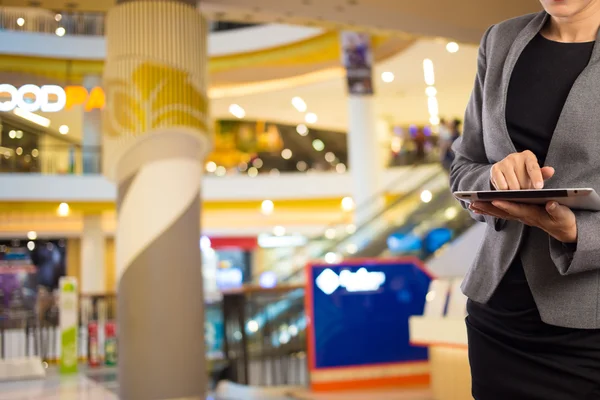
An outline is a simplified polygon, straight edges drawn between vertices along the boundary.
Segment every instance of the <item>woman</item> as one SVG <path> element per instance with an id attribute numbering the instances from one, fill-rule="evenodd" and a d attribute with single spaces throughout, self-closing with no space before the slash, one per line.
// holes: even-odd
<path id="1" fill-rule="evenodd" d="M 543 207 L 502 202 L 476 203 L 469 207 L 473 217 L 489 225 L 474 264 L 464 280 L 463 290 L 469 298 L 467 324 L 473 395 L 477 400 L 575 400 L 600 399 L 600 213 L 571 210 L 552 201 Z M 596 45 L 600 23 L 600 0 L 541 0 L 545 12 L 513 19 L 494 26 L 487 31 L 480 46 L 476 83 L 465 117 L 463 134 L 454 146 L 455 158 L 450 172 L 451 190 L 511 190 L 535 188 L 584 187 L 600 188 L 600 46 Z"/>

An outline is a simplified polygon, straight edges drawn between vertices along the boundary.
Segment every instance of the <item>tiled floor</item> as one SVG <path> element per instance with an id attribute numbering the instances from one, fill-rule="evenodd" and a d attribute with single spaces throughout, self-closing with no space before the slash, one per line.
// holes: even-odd
<path id="1" fill-rule="evenodd" d="M 46 379 L 33 381 L 0 382 L 0 400 L 118 400 L 117 393 L 118 386 L 116 370 L 111 368 L 90 370 L 83 369 L 78 375 L 68 376 L 60 376 L 55 369 L 50 368 Z M 269 388 L 265 390 L 255 389 L 229 384 L 221 394 L 226 400 L 255 400 L 362 400 L 366 399 L 389 400 L 434 400 L 428 391 L 381 391 L 365 393 L 313 394 L 305 390 L 297 388 Z M 219 396 L 209 396 L 206 400 L 219 400 Z"/>

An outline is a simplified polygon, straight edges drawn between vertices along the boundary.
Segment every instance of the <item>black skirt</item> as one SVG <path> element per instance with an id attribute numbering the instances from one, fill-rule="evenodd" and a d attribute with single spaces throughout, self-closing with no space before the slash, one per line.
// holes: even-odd
<path id="1" fill-rule="evenodd" d="M 581 330 L 554 326 L 542 322 L 534 300 L 526 280 L 521 262 L 517 260 L 512 265 L 490 301 L 485 306 L 469 300 L 467 304 L 468 315 L 466 319 L 472 380 L 472 394 L 476 400 L 600 400 L 600 330 Z"/>

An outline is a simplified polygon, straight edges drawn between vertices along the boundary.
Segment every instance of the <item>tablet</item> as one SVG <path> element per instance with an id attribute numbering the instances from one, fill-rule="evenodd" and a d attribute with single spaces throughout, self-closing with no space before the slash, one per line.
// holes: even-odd
<path id="1" fill-rule="evenodd" d="M 595 211 L 600 211 L 600 197 L 593 188 L 575 188 L 573 189 L 507 190 L 489 191 L 462 191 L 454 192 L 453 195 L 459 200 L 469 203 L 477 201 L 488 202 L 500 200 L 521 203 L 542 205 L 548 202 L 555 201 L 572 209 Z"/>

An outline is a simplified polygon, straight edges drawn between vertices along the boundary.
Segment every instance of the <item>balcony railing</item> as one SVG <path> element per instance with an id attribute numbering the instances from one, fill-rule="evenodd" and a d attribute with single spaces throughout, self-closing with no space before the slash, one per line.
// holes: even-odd
<path id="1" fill-rule="evenodd" d="M 60 36 L 72 35 L 93 36 L 104 36 L 105 22 L 106 15 L 102 13 L 63 11 L 54 11 L 37 8 L 0 7 L 0 30 L 54 34 Z M 238 29 L 255 25 L 254 24 L 214 21 L 210 23 L 210 32 Z"/>
<path id="2" fill-rule="evenodd" d="M 35 148 L 17 147 L 4 147 L 0 146 L 0 173 L 37 173 L 53 175 L 64 174 L 97 174 L 101 173 L 101 148 L 94 146 L 66 145 L 53 145 L 51 146 L 39 146 Z"/>

